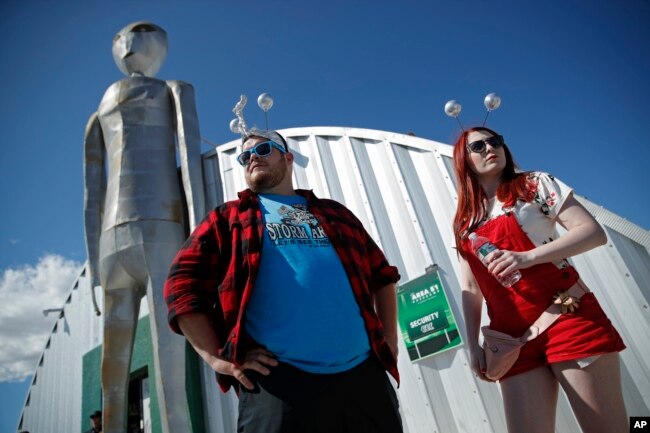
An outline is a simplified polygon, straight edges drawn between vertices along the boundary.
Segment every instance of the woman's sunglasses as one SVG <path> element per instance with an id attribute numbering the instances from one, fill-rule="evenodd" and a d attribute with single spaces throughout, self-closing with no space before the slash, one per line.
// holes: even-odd
<path id="1" fill-rule="evenodd" d="M 474 141 L 468 144 L 467 145 L 467 149 L 472 152 L 477 153 L 483 153 L 486 149 L 486 145 L 489 144 L 493 148 L 498 148 L 503 146 L 504 144 L 503 136 L 499 135 L 495 135 L 481 140 Z"/>
<path id="2" fill-rule="evenodd" d="M 243 166 L 247 166 L 250 162 L 252 155 L 255 154 L 261 157 L 268 157 L 271 153 L 273 148 L 277 148 L 280 152 L 285 153 L 287 152 L 285 148 L 277 143 L 271 140 L 259 143 L 252 148 L 246 150 L 241 153 L 237 156 L 237 161 Z"/>

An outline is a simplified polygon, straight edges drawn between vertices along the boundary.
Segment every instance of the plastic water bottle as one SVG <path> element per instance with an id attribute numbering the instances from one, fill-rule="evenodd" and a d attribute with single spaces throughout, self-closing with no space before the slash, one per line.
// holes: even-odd
<path id="1" fill-rule="evenodd" d="M 486 237 L 480 236 L 475 233 L 470 233 L 469 238 L 472 250 L 484 265 L 488 265 L 486 258 L 491 252 L 500 251 L 497 247 L 489 241 Z M 505 287 L 510 287 L 517 282 L 518 282 L 521 277 L 521 271 L 516 270 L 504 276 L 492 275 Z"/>

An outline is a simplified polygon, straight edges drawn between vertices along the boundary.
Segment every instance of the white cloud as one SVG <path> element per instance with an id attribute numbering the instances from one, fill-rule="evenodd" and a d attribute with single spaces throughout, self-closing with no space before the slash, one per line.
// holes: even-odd
<path id="1" fill-rule="evenodd" d="M 0 278 L 0 359 L 0 382 L 21 380 L 32 374 L 55 321 L 58 317 L 57 313 L 44 317 L 42 313 L 43 309 L 61 307 L 76 278 L 81 270 L 82 264 L 54 254 L 47 254 L 39 259 L 35 266 L 29 265 L 4 270 Z"/>

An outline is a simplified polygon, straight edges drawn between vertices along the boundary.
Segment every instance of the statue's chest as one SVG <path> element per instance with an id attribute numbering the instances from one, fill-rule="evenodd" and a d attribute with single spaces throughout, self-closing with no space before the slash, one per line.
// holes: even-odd
<path id="1" fill-rule="evenodd" d="M 148 77 L 130 77 L 114 83 L 108 88 L 103 97 L 98 110 L 98 114 L 101 120 L 119 113 L 122 125 L 128 126 L 130 122 L 135 124 L 145 118 L 153 115 L 158 118 L 171 112 L 172 106 L 166 82 Z"/>

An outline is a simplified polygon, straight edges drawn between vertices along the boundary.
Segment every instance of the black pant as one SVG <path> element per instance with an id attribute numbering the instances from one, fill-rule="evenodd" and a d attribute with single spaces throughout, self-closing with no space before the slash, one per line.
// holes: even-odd
<path id="1" fill-rule="evenodd" d="M 254 391 L 240 386 L 238 433 L 402 433 L 402 427 L 397 396 L 381 364 L 372 355 L 369 359 L 352 369 L 345 372 L 332 374 L 311 374 L 281 362 L 277 367 L 271 367 L 271 373 L 267 377 L 248 369 L 245 374 L 256 384 Z"/>

